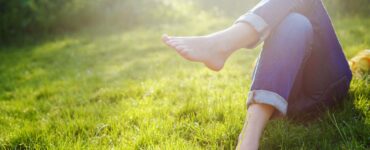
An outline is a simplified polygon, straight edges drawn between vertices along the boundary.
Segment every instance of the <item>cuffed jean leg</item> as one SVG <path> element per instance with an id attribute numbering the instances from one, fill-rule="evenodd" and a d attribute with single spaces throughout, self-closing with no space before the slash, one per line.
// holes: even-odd
<path id="1" fill-rule="evenodd" d="M 299 75 L 306 61 L 310 54 L 313 32 L 312 26 L 309 20 L 303 15 L 296 13 L 291 13 L 276 27 L 265 41 L 260 57 L 255 69 L 250 93 L 247 102 L 247 107 L 254 103 L 261 103 L 270 105 L 276 108 L 277 111 L 273 114 L 273 118 L 285 116 L 287 112 L 288 101 L 287 101 L 293 89 L 294 83 L 301 78 Z"/>

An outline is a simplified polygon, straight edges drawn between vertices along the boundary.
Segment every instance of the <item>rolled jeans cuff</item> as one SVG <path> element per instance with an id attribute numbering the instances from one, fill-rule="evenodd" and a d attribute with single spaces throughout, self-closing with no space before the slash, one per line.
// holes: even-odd
<path id="1" fill-rule="evenodd" d="M 257 103 L 270 105 L 274 107 L 277 111 L 274 112 L 271 118 L 280 118 L 286 116 L 288 104 L 286 100 L 278 94 L 274 92 L 266 90 L 253 90 L 251 91 L 250 92 L 247 101 L 247 108 L 252 104 L 253 104 Z"/>
<path id="2" fill-rule="evenodd" d="M 268 25 L 265 20 L 261 17 L 253 13 L 247 13 L 241 16 L 236 20 L 234 24 L 239 23 L 246 23 L 252 26 L 259 34 L 259 41 L 250 45 L 247 45 L 246 48 L 254 48 L 264 41 L 268 37 L 270 32 L 268 28 Z"/>

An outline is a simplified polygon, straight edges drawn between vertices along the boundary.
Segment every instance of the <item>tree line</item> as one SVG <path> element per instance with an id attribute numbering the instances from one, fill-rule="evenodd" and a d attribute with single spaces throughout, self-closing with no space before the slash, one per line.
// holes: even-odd
<path id="1" fill-rule="evenodd" d="M 169 20 L 175 18 L 176 11 L 171 10 L 171 5 L 177 5 L 172 1 L 177 1 L 180 6 L 182 0 L 0 0 L 0 42 L 9 40 L 9 36 L 22 35 L 33 35 L 49 33 L 72 32 L 86 27 L 104 24 L 109 24 L 123 27 L 149 24 L 153 22 Z M 216 10 L 225 15 L 235 16 L 256 4 L 259 0 L 187 0 L 192 2 L 201 9 L 209 9 Z M 324 0 L 331 14 L 336 16 L 347 15 L 359 15 L 368 17 L 370 13 L 370 4 L 369 0 L 358 0 L 354 1 L 342 0 Z"/>

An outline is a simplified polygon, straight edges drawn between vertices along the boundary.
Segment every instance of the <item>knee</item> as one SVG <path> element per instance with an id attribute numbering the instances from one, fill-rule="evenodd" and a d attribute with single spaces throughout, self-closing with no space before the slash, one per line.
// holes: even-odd
<path id="1" fill-rule="evenodd" d="M 309 48 L 313 41 L 313 29 L 312 25 L 308 19 L 304 16 L 298 13 L 292 13 L 283 19 L 283 20 L 277 27 L 273 32 L 269 39 L 268 38 L 267 46 L 270 47 L 270 44 L 272 49 L 276 49 L 275 51 L 280 52 L 284 51 L 287 53 L 280 53 L 283 54 L 290 54 L 292 57 L 294 53 L 297 56 L 305 56 L 313 49 Z M 281 48 L 277 49 L 277 46 L 281 46 Z"/>
<path id="2" fill-rule="evenodd" d="M 311 23 L 308 18 L 298 13 L 291 13 L 282 21 L 281 26 L 281 27 L 285 28 L 285 30 L 289 31 L 291 35 L 301 35 L 305 36 L 309 39 L 311 39 L 313 34 L 313 28 Z"/>

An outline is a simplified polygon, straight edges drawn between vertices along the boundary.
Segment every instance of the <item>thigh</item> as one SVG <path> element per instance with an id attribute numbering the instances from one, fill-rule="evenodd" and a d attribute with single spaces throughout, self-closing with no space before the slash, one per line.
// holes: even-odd
<path id="1" fill-rule="evenodd" d="M 301 80 L 296 81 L 294 91 L 290 96 L 289 99 L 288 111 L 287 112 L 289 118 L 297 119 L 307 119 L 315 117 L 319 115 L 328 108 L 334 106 L 343 100 L 348 91 L 351 78 L 342 73 L 337 73 L 336 67 L 337 63 L 329 63 L 332 62 L 339 62 L 343 60 L 337 58 L 323 57 L 326 50 L 316 51 L 318 50 L 313 50 L 311 55 L 308 59 L 301 73 Z"/>
<path id="2" fill-rule="evenodd" d="M 320 109 L 330 107 L 340 102 L 347 93 L 352 76 L 348 64 L 338 40 L 330 19 L 321 1 L 316 1 L 312 9 L 307 15 L 308 19 L 313 23 L 314 35 L 311 54 L 306 63 L 303 70 L 301 80 L 296 84 L 300 83 L 299 90 L 290 96 L 290 103 L 288 107 L 288 116 L 293 116 L 297 114 L 313 114 Z"/>
<path id="3" fill-rule="evenodd" d="M 339 65 L 344 61 L 346 61 L 344 58 L 332 57 L 329 55 L 322 54 L 329 50 L 322 49 L 319 51 L 314 51 L 309 59 L 303 72 L 302 83 L 302 92 L 301 96 L 307 97 L 312 100 L 325 105 L 325 106 L 330 107 L 341 101 L 348 91 L 351 79 L 351 76 L 346 75 L 346 73 L 342 71 L 343 67 L 345 69 L 346 66 Z M 306 97 L 302 99 L 307 99 Z"/>

